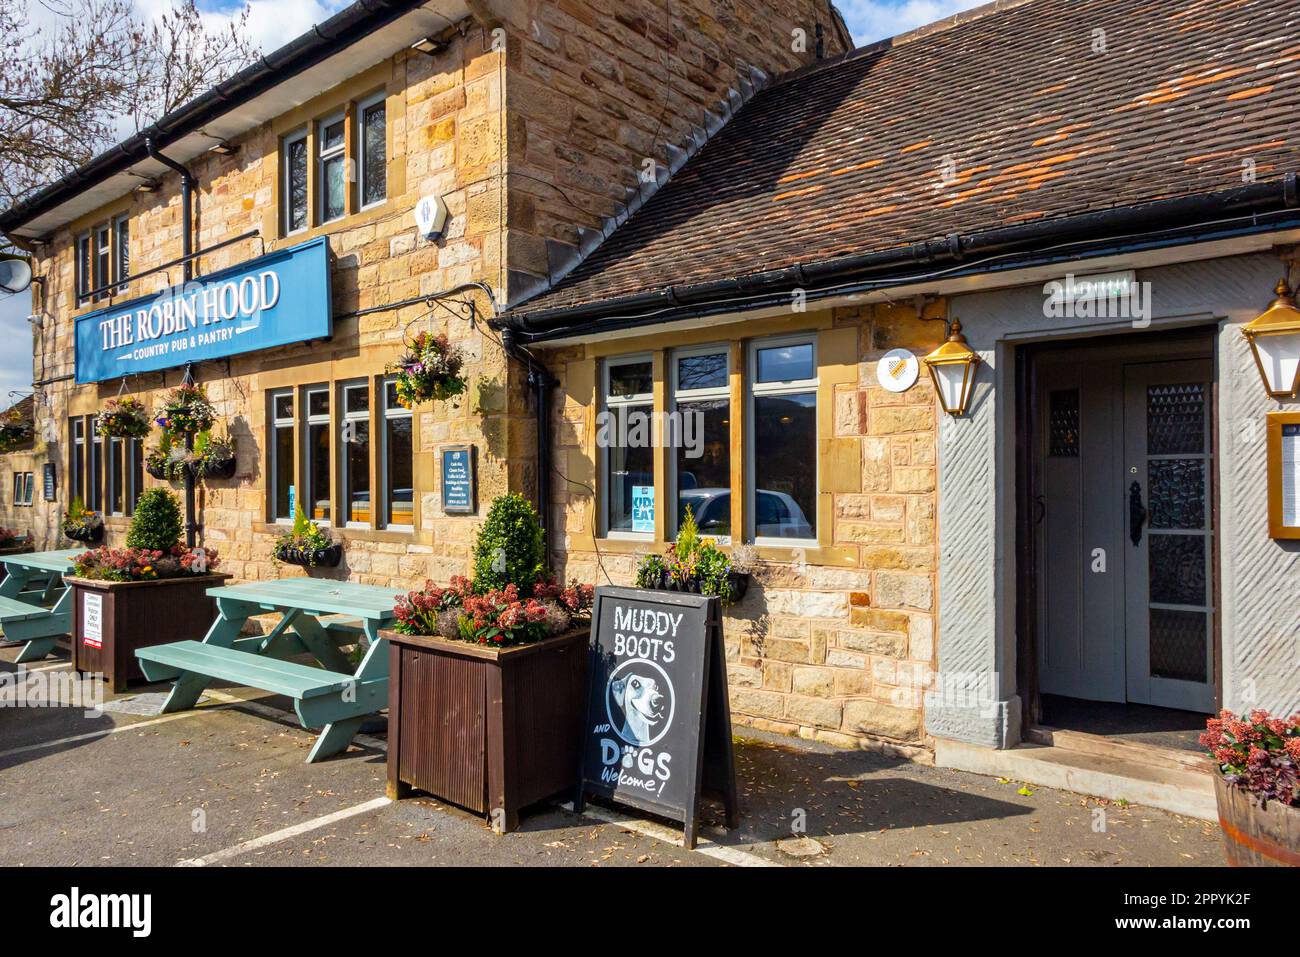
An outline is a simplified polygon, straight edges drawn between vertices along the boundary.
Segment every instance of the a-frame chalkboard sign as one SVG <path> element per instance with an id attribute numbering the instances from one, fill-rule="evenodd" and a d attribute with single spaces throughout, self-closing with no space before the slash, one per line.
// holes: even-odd
<path id="1" fill-rule="evenodd" d="M 581 766 L 575 808 L 581 812 L 586 795 L 594 795 L 684 823 L 684 846 L 694 849 L 697 835 L 697 812 L 701 796 L 707 793 L 723 801 L 728 828 L 736 827 L 738 810 L 720 600 L 695 594 L 600 586 L 596 591 L 589 651 L 587 713 L 581 746 Z"/>

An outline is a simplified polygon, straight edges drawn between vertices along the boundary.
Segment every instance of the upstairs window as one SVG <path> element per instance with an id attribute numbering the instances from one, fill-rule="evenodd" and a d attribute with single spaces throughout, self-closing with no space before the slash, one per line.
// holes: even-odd
<path id="1" fill-rule="evenodd" d="M 128 286 L 126 282 L 130 274 L 129 241 L 129 217 L 121 216 L 114 221 L 114 242 L 115 248 L 114 267 L 115 279 L 119 284 L 116 290 L 118 294 L 126 293 Z"/>
<path id="2" fill-rule="evenodd" d="M 345 138 L 346 116 L 340 115 L 317 124 L 317 176 L 319 187 L 319 219 L 323 223 L 341 218 L 346 212 L 347 171 L 346 167 Z"/>
<path id="3" fill-rule="evenodd" d="M 308 198 L 308 155 L 307 132 L 303 131 L 284 140 L 284 154 L 285 158 L 282 187 L 284 198 L 285 220 L 284 227 L 286 234 L 296 232 L 307 228 L 309 221 Z"/>
<path id="4" fill-rule="evenodd" d="M 381 203 L 386 199 L 386 104 L 382 94 L 376 98 L 362 103 L 359 108 L 360 177 L 360 204 L 363 209 Z"/>
<path id="5" fill-rule="evenodd" d="M 108 224 L 103 224 L 94 230 L 93 288 L 100 291 L 110 283 L 111 245 L 111 232 Z M 102 298 L 107 295 L 107 290 L 95 294 L 96 299 Z"/>
<path id="6" fill-rule="evenodd" d="M 91 250 L 91 235 L 88 231 L 78 236 L 76 243 L 75 281 L 77 298 L 79 304 L 86 298 L 91 288 L 92 259 Z"/>

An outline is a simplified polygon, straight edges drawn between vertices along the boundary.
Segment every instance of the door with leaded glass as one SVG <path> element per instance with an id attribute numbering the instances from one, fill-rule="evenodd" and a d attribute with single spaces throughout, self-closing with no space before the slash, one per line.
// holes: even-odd
<path id="1" fill-rule="evenodd" d="M 1125 365 L 1124 374 L 1124 417 L 1125 617 L 1128 701 L 1209 713 L 1214 707 L 1214 589 L 1212 393 L 1212 368 L 1209 359 Z"/>

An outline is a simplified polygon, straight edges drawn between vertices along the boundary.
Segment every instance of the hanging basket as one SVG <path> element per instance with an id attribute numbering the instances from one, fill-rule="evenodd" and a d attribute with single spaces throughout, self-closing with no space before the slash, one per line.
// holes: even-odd
<path id="1" fill-rule="evenodd" d="M 461 351 L 452 345 L 445 334 L 434 335 L 423 331 L 407 342 L 408 350 L 389 371 L 396 372 L 394 386 L 399 403 L 409 409 L 422 402 L 448 400 L 465 392 L 467 384 L 461 373 L 464 360 Z"/>
<path id="2" fill-rule="evenodd" d="M 102 524 L 86 525 L 71 525 L 65 524 L 62 529 L 64 536 L 72 540 L 87 543 L 98 543 L 104 538 L 104 528 Z"/>
<path id="3" fill-rule="evenodd" d="M 283 563 L 307 567 L 336 567 L 340 564 L 342 556 L 342 544 L 336 542 L 327 546 L 314 548 L 291 545 L 277 546 L 274 557 Z"/>
<path id="4" fill-rule="evenodd" d="M 35 430 L 31 423 L 14 421 L 10 420 L 0 424 L 0 454 L 6 454 L 23 448 L 34 442 Z"/>
<path id="5" fill-rule="evenodd" d="M 217 460 L 205 459 L 198 464 L 195 477 L 215 479 L 230 479 L 235 475 L 237 466 L 237 459 L 232 455 L 231 457 Z"/>
<path id="6" fill-rule="evenodd" d="M 95 430 L 99 436 L 112 438 L 142 438 L 148 435 L 152 427 L 148 412 L 143 404 L 137 398 L 127 397 L 107 400 L 106 407 L 95 416 Z"/>
<path id="7" fill-rule="evenodd" d="M 171 391 L 157 412 L 155 421 L 165 434 L 171 438 L 183 438 L 188 435 L 195 435 L 210 429 L 216 417 L 216 410 L 209 401 L 204 387 L 195 385 L 182 385 Z"/>

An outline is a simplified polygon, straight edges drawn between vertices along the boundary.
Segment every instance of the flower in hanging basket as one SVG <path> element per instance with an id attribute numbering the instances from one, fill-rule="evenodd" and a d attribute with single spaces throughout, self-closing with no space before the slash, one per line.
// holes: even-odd
<path id="1" fill-rule="evenodd" d="M 152 427 L 149 414 L 142 402 L 135 398 L 129 397 L 108 400 L 106 407 L 95 416 L 95 430 L 100 436 L 123 438 L 141 438 L 147 435 Z"/>
<path id="2" fill-rule="evenodd" d="M 78 496 L 72 499 L 68 509 L 63 515 L 61 525 L 64 536 L 79 541 L 91 541 L 100 539 L 103 534 L 103 519 L 98 513 L 85 507 L 83 500 Z"/>
<path id="3" fill-rule="evenodd" d="M 390 366 L 388 371 L 396 371 L 395 388 L 398 400 L 406 409 L 427 401 L 443 401 L 466 392 L 466 382 L 461 373 L 464 359 L 459 349 L 452 346 L 445 334 L 435 335 L 421 331 L 410 344 L 409 351 L 400 358 L 395 366 Z"/>
<path id="4" fill-rule="evenodd" d="M 32 441 L 35 433 L 33 424 L 23 418 L 21 414 L 15 410 L 11 410 L 0 421 L 0 454 L 4 454 L 18 449 Z"/>
<path id="5" fill-rule="evenodd" d="M 217 412 L 208 399 L 204 387 L 196 385 L 182 385 L 170 392 L 161 408 L 157 411 L 155 420 L 164 433 L 172 437 L 181 437 L 200 433 L 210 429 Z"/>

